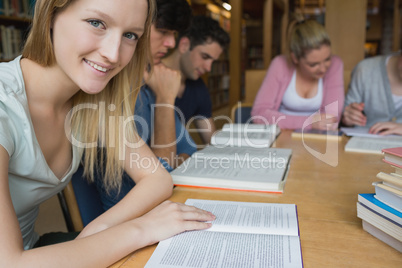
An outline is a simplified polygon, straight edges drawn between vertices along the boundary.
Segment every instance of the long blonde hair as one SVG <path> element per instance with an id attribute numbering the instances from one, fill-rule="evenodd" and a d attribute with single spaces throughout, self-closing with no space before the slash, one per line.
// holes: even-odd
<path id="1" fill-rule="evenodd" d="M 302 14 L 296 12 L 295 16 L 295 20 L 290 23 L 288 29 L 288 35 L 287 54 L 289 62 L 292 58 L 290 56 L 292 52 L 298 60 L 303 57 L 307 54 L 306 53 L 313 49 L 317 49 L 324 45 L 331 45 L 330 39 L 325 29 L 321 24 L 314 20 L 305 20 Z"/>
<path id="2" fill-rule="evenodd" d="M 129 120 L 122 133 L 120 118 L 127 119 L 133 117 L 135 101 L 142 83 L 143 74 L 146 64 L 152 64 L 149 46 L 150 32 L 150 26 L 154 19 L 156 7 L 155 0 L 148 0 L 148 11 L 144 33 L 137 43 L 135 52 L 130 62 L 114 77 L 110 81 L 102 92 L 92 95 L 79 91 L 73 98 L 73 108 L 82 105 L 97 105 L 98 109 L 77 109 L 71 118 L 71 133 L 73 137 L 79 137 L 80 142 L 88 144 L 92 143 L 99 146 L 90 146 L 84 149 L 84 159 L 85 174 L 93 182 L 94 170 L 101 170 L 104 176 L 104 183 L 107 189 L 120 188 L 124 162 L 123 162 L 121 149 L 125 146 L 124 140 L 133 143 L 139 140 L 133 121 Z M 52 43 L 51 26 L 55 16 L 69 6 L 74 0 L 37 0 L 32 26 L 21 56 L 32 60 L 43 66 L 53 66 L 56 62 Z M 99 118 L 104 118 L 105 124 L 100 125 Z M 106 108 L 102 110 L 98 108 L 102 103 Z M 106 120 L 113 118 L 117 120 Z"/>

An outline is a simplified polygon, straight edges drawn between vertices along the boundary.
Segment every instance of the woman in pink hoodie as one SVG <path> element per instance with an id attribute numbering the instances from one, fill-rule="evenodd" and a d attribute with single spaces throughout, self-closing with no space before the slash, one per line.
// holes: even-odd
<path id="1" fill-rule="evenodd" d="M 318 129 L 336 129 L 342 112 L 344 101 L 343 68 L 342 60 L 336 56 L 332 55 L 330 39 L 323 26 L 315 21 L 302 19 L 290 25 L 287 55 L 279 55 L 273 59 L 255 100 L 252 111 L 253 122 L 263 124 L 276 124 L 283 129 L 313 128 Z"/>

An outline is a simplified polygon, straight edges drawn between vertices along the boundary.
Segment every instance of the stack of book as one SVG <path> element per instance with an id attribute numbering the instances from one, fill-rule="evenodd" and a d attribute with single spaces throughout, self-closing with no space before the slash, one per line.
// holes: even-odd
<path id="1" fill-rule="evenodd" d="M 391 173 L 387 173 L 381 172 L 377 174 L 377 177 L 380 181 L 373 183 L 375 187 L 375 194 L 358 194 L 357 213 L 358 217 L 362 219 L 363 229 L 387 244 L 401 252 L 402 252 L 402 147 L 396 147 L 398 148 L 383 149 L 384 157 L 383 161 L 395 168 L 395 172 Z"/>

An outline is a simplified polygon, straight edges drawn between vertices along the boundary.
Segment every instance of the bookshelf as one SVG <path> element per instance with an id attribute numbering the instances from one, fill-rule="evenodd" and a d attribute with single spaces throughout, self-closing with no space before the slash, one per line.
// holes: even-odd
<path id="1" fill-rule="evenodd" d="M 20 54 L 30 25 L 31 24 L 34 5 L 35 1 L 31 0 L 2 0 L 0 3 L 0 62 L 10 61 Z"/>
<path id="2" fill-rule="evenodd" d="M 246 32 L 246 69 L 264 69 L 263 46 L 263 41 L 262 37 L 263 33 L 262 26 L 262 20 L 256 20 L 252 21 L 247 21 Z"/>

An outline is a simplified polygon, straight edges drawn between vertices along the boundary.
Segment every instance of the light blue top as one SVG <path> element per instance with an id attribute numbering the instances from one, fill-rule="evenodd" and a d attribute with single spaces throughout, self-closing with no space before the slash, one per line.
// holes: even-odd
<path id="1" fill-rule="evenodd" d="M 73 154 L 72 165 L 69 170 L 61 180 L 57 178 L 47 164 L 36 137 L 30 116 L 20 62 L 21 56 L 8 63 L 0 63 L 0 145 L 6 149 L 9 155 L 9 168 L 8 175 L 10 192 L 12 201 L 21 229 L 23 240 L 24 249 L 31 249 L 39 237 L 34 231 L 34 226 L 39 210 L 39 205 L 62 190 L 67 185 L 78 166 L 81 157 L 76 147 L 73 147 Z"/>
<path id="2" fill-rule="evenodd" d="M 345 107 L 354 102 L 360 103 L 361 102 L 365 103 L 364 111 L 367 118 L 367 122 L 366 126 L 369 127 L 378 122 L 388 122 L 394 120 L 399 123 L 402 123 L 402 107 L 396 107 L 394 102 L 386 67 L 386 63 L 388 56 L 375 56 L 362 61 L 353 69 L 351 80 L 345 101 Z"/>

